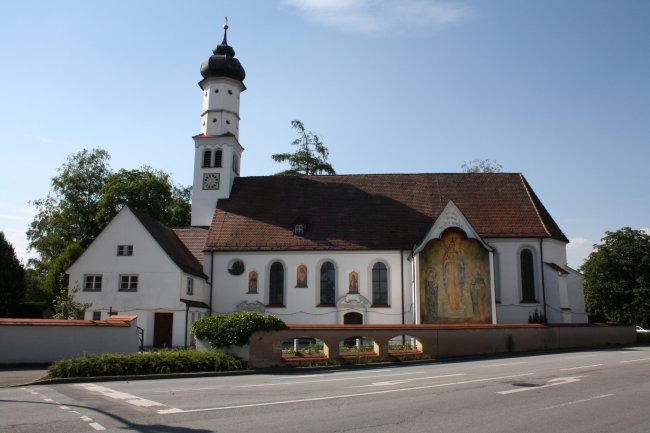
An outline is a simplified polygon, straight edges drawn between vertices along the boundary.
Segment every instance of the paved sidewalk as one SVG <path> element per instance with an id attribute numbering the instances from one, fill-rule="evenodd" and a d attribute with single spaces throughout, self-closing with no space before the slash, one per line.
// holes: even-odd
<path id="1" fill-rule="evenodd" d="M 14 367 L 0 367 L 0 388 L 23 385 L 45 377 L 47 373 L 46 367 L 40 366 L 18 366 Z"/>

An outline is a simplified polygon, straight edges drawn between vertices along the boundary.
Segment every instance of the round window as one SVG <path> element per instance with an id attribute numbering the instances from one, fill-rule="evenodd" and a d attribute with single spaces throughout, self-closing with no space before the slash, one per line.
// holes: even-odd
<path id="1" fill-rule="evenodd" d="M 232 261 L 229 267 L 228 272 L 233 275 L 240 275 L 244 272 L 245 268 L 244 263 L 242 260 L 237 259 L 233 261 Z"/>

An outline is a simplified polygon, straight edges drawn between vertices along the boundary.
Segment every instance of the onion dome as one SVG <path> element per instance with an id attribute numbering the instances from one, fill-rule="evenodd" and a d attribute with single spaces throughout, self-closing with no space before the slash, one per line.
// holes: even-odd
<path id="1" fill-rule="evenodd" d="M 205 79 L 219 77 L 228 77 L 243 82 L 245 76 L 245 72 L 238 59 L 235 58 L 235 52 L 233 48 L 227 44 L 227 34 L 228 26 L 227 19 L 224 28 L 224 37 L 222 43 L 213 50 L 213 55 L 207 60 L 202 63 L 200 70 L 201 74 Z"/>

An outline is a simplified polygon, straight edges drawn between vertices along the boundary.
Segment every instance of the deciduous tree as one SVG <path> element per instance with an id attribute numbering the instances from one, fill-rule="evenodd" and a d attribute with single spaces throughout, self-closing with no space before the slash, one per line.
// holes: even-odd
<path id="1" fill-rule="evenodd" d="M 503 171 L 503 166 L 495 160 L 485 159 L 474 159 L 468 162 L 464 162 L 461 167 L 464 173 L 499 173 Z"/>
<path id="2" fill-rule="evenodd" d="M 585 299 L 589 313 L 592 317 L 601 318 L 611 321 L 635 324 L 650 325 L 650 235 L 640 230 L 634 230 L 629 227 L 625 227 L 612 233 L 608 231 L 599 244 L 594 245 L 594 249 L 580 269 L 585 276 L 584 285 Z"/>
<path id="3" fill-rule="evenodd" d="M 6 239 L 4 233 L 0 231 L 0 317 L 13 317 L 17 310 L 19 304 L 24 297 L 25 289 L 25 280 L 23 267 L 16 256 L 14 248 Z"/>

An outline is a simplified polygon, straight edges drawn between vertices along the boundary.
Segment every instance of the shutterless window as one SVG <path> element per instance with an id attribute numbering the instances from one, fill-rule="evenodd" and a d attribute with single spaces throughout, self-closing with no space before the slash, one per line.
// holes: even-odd
<path id="1" fill-rule="evenodd" d="M 335 304 L 335 268 L 332 262 L 327 261 L 321 266 L 320 279 L 320 304 L 327 305 L 331 305 Z"/>
<path id="2" fill-rule="evenodd" d="M 120 256 L 132 256 L 133 254 L 133 245 L 118 245 L 117 250 L 117 255 Z"/>
<path id="3" fill-rule="evenodd" d="M 284 266 L 279 262 L 274 262 L 271 266 L 270 270 L 269 287 L 269 306 L 284 306 Z"/>
<path id="4" fill-rule="evenodd" d="M 520 254 L 521 287 L 522 293 L 522 302 L 536 302 L 535 287 L 533 252 L 529 249 L 523 249 Z"/>
<path id="5" fill-rule="evenodd" d="M 210 167 L 211 161 L 212 152 L 210 150 L 206 150 L 203 154 L 203 162 L 202 167 Z"/>
<path id="6" fill-rule="evenodd" d="M 220 150 L 216 150 L 215 152 L 215 156 L 214 167 L 222 167 L 222 162 L 223 152 Z"/>
<path id="7" fill-rule="evenodd" d="M 193 295 L 193 285 L 194 281 L 193 278 L 189 278 L 188 276 L 187 281 L 186 294 L 189 295 Z"/>
<path id="8" fill-rule="evenodd" d="M 138 275 L 120 275 L 120 282 L 119 291 L 137 291 L 138 285 Z"/>
<path id="9" fill-rule="evenodd" d="M 373 305 L 388 305 L 388 287 L 387 268 L 385 264 L 381 262 L 377 262 L 372 269 L 372 301 Z"/>
<path id="10" fill-rule="evenodd" d="M 102 285 L 102 275 L 85 275 L 84 287 L 84 291 L 101 291 Z"/>
<path id="11" fill-rule="evenodd" d="M 92 314 L 92 320 L 101 320 L 101 312 L 99 311 L 93 311 Z"/>

